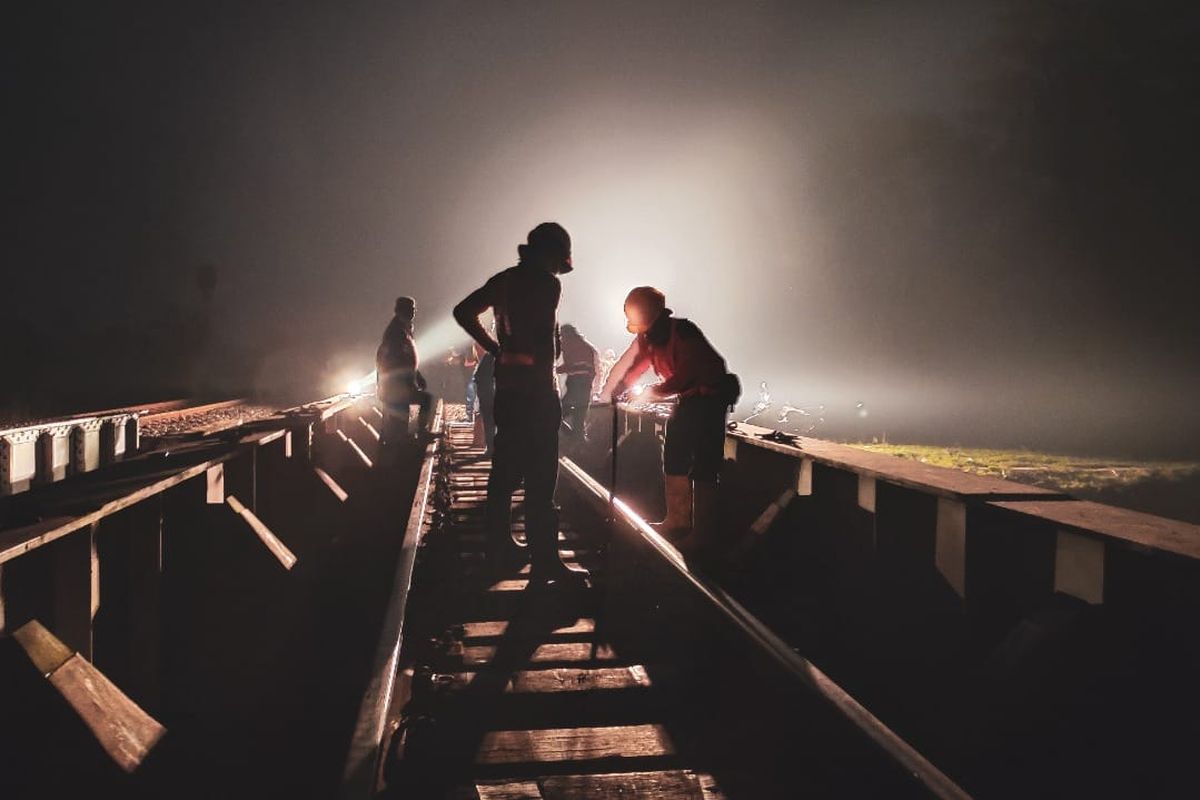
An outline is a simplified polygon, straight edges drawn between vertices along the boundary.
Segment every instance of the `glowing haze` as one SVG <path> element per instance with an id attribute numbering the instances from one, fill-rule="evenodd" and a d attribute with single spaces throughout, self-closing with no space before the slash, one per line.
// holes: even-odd
<path id="1" fill-rule="evenodd" d="M 1116 2 L 707 3 L 680 2 L 314 4 L 196 3 L 192 13 L 146 7 L 132 27 L 98 6 L 27 8 L 13 62 L 31 67 L 13 84 L 22 158 L 12 186 L 23 201 L 5 247 L 13 297 L 57 297 L 52 318 L 33 303 L 10 305 L 14 371 L 28 377 L 27 405 L 122 376 L 114 391 L 333 392 L 368 373 L 395 295 L 416 296 L 418 345 L 426 358 L 465 340 L 448 316 L 457 300 L 516 259 L 516 246 L 535 223 L 557 219 L 573 234 L 576 272 L 565 276 L 561 315 L 601 348 L 625 346 L 621 300 L 635 284 L 658 285 L 677 314 L 695 320 L 743 379 L 747 412 L 763 379 L 779 405 L 825 404 L 835 433 L 1099 451 L 1200 450 L 1200 426 L 1192 399 L 1200 390 L 1197 264 L 1194 47 L 1166 2 L 1144 8 Z M 193 275 L 203 263 L 216 267 L 216 290 L 197 300 Z"/>

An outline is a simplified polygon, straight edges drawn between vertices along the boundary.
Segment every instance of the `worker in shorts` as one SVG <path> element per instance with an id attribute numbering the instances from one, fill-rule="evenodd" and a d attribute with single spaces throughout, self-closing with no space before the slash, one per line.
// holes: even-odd
<path id="1" fill-rule="evenodd" d="M 660 379 L 638 397 L 651 402 L 676 401 L 666 427 L 663 454 L 666 518 L 652 526 L 673 542 L 688 556 L 714 545 L 716 533 L 718 474 L 723 461 L 723 447 L 728 410 L 740 396 L 739 378 L 727 370 L 725 361 L 692 321 L 675 317 L 666 305 L 665 295 L 654 287 L 644 286 L 633 289 L 627 296 L 624 307 L 628 331 L 637 336 L 610 371 L 599 398 L 603 403 L 618 400 L 651 367 Z"/>

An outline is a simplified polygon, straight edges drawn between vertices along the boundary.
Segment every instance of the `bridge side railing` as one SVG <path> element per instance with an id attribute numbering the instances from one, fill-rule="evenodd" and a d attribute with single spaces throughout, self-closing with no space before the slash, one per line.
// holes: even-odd
<path id="1" fill-rule="evenodd" d="M 114 413 L 80 417 L 0 430 L 0 496 L 16 494 L 75 475 L 82 475 L 123 459 L 138 451 L 139 413 L 122 411 Z"/>
<path id="2" fill-rule="evenodd" d="M 237 598 L 224 596 L 222 581 L 237 571 L 251 581 L 286 581 L 292 567 L 321 544 L 313 539 L 336 531 L 336 516 L 376 454 L 378 435 L 370 403 L 340 395 L 161 453 L 142 454 L 68 484 L 56 484 L 0 500 L 0 641 L 50 642 L 56 650 L 75 655 L 138 710 L 155 717 L 166 701 L 165 634 L 184 641 L 193 634 L 171 614 L 182 609 L 226 608 L 230 615 L 240 614 Z M 65 695 L 88 689 L 58 687 Z M 54 739 L 59 730 L 40 732 Z M 203 634 L 221 638 L 219 629 Z M 22 733 L 36 739 L 37 730 Z"/>
<path id="3" fill-rule="evenodd" d="M 714 581 L 685 562 L 679 552 L 618 496 L 610 507 L 610 491 L 569 458 L 559 460 L 562 484 L 602 519 L 611 509 L 614 517 L 601 592 L 604 598 L 597 627 L 611 637 L 620 637 L 622 628 L 645 648 L 668 652 L 677 663 L 702 664 L 712 670 L 714 659 L 723 658 L 732 668 L 721 677 L 741 687 L 738 702 L 759 707 L 765 752 L 783 742 L 797 763 L 810 759 L 827 767 L 833 761 L 839 791 L 850 796 L 869 790 L 882 796 L 918 796 L 961 799 L 970 795 L 812 663 L 787 644 Z M 638 585 L 650 571 L 656 573 L 651 582 L 657 593 Z M 680 657 L 691 648 L 699 651 L 694 658 Z"/>
<path id="4" fill-rule="evenodd" d="M 1066 493 L 931 465 L 804 436 L 778 441 L 770 429 L 738 422 L 726 432 L 722 493 L 739 549 L 750 548 L 788 516 L 836 530 L 848 557 L 880 560 L 896 569 L 933 570 L 967 616 L 998 634 L 1057 592 L 1091 605 L 1136 600 L 1143 605 L 1200 607 L 1200 526 L 1071 497 Z M 634 406 L 621 406 L 617 414 L 621 450 L 640 445 L 643 453 L 664 437 L 665 416 Z M 592 442 L 584 460 L 596 476 L 606 474 L 608 411 L 594 410 L 591 419 Z M 645 501 L 653 507 L 659 474 L 632 474 L 637 459 L 621 458 L 619 486 L 651 487 Z"/>

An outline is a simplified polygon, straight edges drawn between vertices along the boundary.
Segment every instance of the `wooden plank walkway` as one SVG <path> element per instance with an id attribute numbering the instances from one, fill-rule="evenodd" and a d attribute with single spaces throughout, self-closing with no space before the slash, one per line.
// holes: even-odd
<path id="1" fill-rule="evenodd" d="M 414 580 L 415 601 L 403 661 L 413 677 L 404 712 L 404 729 L 385 768 L 386 796 L 498 800 L 571 800 L 587 798 L 661 798 L 665 800 L 721 800 L 724 796 L 714 780 L 667 730 L 673 701 L 661 695 L 645 666 L 595 642 L 596 589 L 552 588 L 527 583 L 528 566 L 494 577 L 485 569 L 482 523 L 489 463 L 471 443 L 471 428 L 454 424 L 446 432 L 449 501 L 440 525 L 434 524 L 428 532 Z M 598 573 L 602 568 L 593 543 L 565 522 L 559 536 L 562 557 Z M 519 493 L 514 502 L 514 531 L 523 532 Z"/>

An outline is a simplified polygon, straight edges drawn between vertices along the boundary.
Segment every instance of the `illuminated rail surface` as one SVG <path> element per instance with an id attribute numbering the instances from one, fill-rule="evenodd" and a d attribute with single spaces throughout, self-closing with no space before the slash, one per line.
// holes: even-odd
<path id="1" fill-rule="evenodd" d="M 610 521 L 608 492 L 569 459 L 562 459 L 560 547 L 565 558 L 592 570 L 592 587 L 571 590 L 528 584 L 528 566 L 499 577 L 484 567 L 482 517 L 489 465 L 466 426 L 455 425 L 427 460 L 409 524 L 388 621 L 347 767 L 342 797 L 602 798 L 780 798 L 800 796 L 966 797 L 962 790 L 803 657 L 799 656 L 717 586 L 690 570 L 676 551 L 618 498 Z"/>

